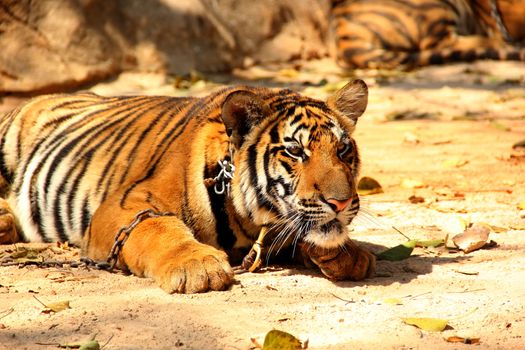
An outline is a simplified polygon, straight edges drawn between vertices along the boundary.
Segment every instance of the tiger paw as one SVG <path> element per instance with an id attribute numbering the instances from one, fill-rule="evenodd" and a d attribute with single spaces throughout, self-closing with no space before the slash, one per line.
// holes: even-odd
<path id="1" fill-rule="evenodd" d="M 193 249 L 188 247 L 177 249 L 181 253 L 172 255 L 172 258 L 164 261 L 157 272 L 153 274 L 162 289 L 169 293 L 198 293 L 213 290 L 217 291 L 226 289 L 232 284 L 234 276 L 233 271 L 228 261 L 227 254 L 210 246 L 203 245 L 199 243 L 195 243 L 199 249 Z"/>
<path id="2" fill-rule="evenodd" d="M 20 240 L 16 228 L 14 215 L 12 214 L 6 201 L 0 198 L 0 244 L 4 244 L 15 243 Z"/>
<path id="3" fill-rule="evenodd" d="M 371 253 L 357 246 L 350 241 L 345 244 L 344 248 L 337 247 L 333 248 L 322 248 L 313 246 L 306 244 L 301 244 L 301 251 L 304 257 L 318 266 L 323 274 L 330 279 L 335 280 L 352 280 L 356 281 L 373 276 L 375 269 L 375 256 Z"/>

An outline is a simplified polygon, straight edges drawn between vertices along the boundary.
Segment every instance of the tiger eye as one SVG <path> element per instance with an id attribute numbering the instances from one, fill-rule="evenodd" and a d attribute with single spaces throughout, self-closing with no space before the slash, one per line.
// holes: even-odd
<path id="1" fill-rule="evenodd" d="M 285 149 L 286 153 L 295 158 L 301 158 L 304 156 L 304 152 L 302 147 L 300 145 L 296 144 L 290 144 L 292 145 L 287 145 Z"/>

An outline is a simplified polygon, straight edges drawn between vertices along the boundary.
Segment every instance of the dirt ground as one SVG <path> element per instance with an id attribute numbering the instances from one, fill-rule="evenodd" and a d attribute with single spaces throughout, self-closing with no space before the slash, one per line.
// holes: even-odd
<path id="1" fill-rule="evenodd" d="M 48 268 L 11 266 L 0 268 L 0 349 L 50 349 L 69 343 L 82 343 L 94 336 L 107 349 L 251 349 L 253 337 L 262 343 L 266 333 L 273 329 L 282 330 L 308 342 L 311 349 L 525 349 L 525 209 L 518 204 L 525 202 L 525 152 L 511 146 L 525 138 L 525 63 L 478 62 L 472 65 L 463 64 L 428 68 L 410 73 L 354 72 L 370 85 L 370 107 L 360 121 L 355 135 L 361 150 L 363 163 L 362 175 L 371 176 L 381 183 L 385 193 L 363 197 L 363 212 L 352 226 L 354 239 L 376 252 L 403 243 L 406 239 L 394 230 L 393 225 L 409 237 L 422 240 L 451 237 L 464 229 L 465 222 L 492 224 L 492 246 L 466 254 L 450 248 L 416 248 L 410 258 L 396 262 L 378 261 L 377 277 L 361 282 L 331 282 L 316 271 L 272 265 L 261 273 L 239 275 L 230 290 L 196 295 L 167 295 L 155 285 L 152 280 L 69 266 Z M 200 80 L 198 76 L 188 82 L 156 75 L 125 74 L 115 81 L 95 86 L 91 90 L 104 94 L 141 93 L 178 95 L 203 94 L 221 84 L 239 81 L 252 84 L 291 86 L 313 96 L 323 98 L 346 78 L 332 65 L 318 61 L 299 69 L 252 70 L 237 73 L 236 77 L 212 77 L 213 82 Z M 425 331 L 403 323 L 405 317 L 435 317 L 449 320 L 448 327 L 442 332 Z M 78 258 L 78 249 L 45 246 L 41 252 L 56 260 Z M 45 313 L 43 304 L 68 301 L 70 308 L 56 313 Z M 446 342 L 451 335 L 480 340 L 476 345 Z M 2 246 L 0 258 L 11 255 L 19 247 Z M 3 109 L 18 102 L 13 98 L 3 98 Z M 423 202 L 414 204 L 408 198 L 413 195 L 423 198 Z"/>

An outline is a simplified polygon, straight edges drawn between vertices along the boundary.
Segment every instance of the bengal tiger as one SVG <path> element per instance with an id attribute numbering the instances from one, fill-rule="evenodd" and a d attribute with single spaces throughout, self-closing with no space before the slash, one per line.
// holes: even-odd
<path id="1" fill-rule="evenodd" d="M 335 43 L 335 54 L 338 64 L 346 68 L 380 68 L 384 69 L 403 68 L 409 69 L 421 66 L 458 61 L 471 61 L 477 59 L 512 60 L 525 61 L 525 50 L 521 45 L 525 43 L 525 1 L 521 0 L 348 0 L 334 2 L 332 12 L 332 32 Z"/>
<path id="2" fill-rule="evenodd" d="M 373 255 L 350 240 L 347 228 L 360 208 L 356 185 L 360 162 L 357 146 L 352 136 L 357 120 L 366 109 L 368 92 L 366 84 L 361 79 L 349 83 L 324 102 L 289 90 L 241 86 L 224 88 L 203 98 L 188 97 L 136 96 L 102 97 L 92 93 L 61 94 L 38 97 L 2 117 L 0 124 L 0 191 L 4 199 L 0 199 L 0 240 L 4 243 L 19 241 L 68 241 L 82 246 L 82 255 L 97 261 L 105 261 L 116 242 L 122 245 L 118 255 L 118 266 L 138 276 L 152 277 L 166 292 L 191 293 L 228 289 L 234 279 L 232 265 L 238 261 L 238 252 L 246 252 L 264 227 L 268 233 L 264 241 L 269 254 L 288 247 L 296 248 L 306 264 L 317 266 L 326 277 L 335 280 L 361 280 L 373 274 L 375 260 Z M 124 229 L 128 231 L 124 241 L 119 235 Z"/>

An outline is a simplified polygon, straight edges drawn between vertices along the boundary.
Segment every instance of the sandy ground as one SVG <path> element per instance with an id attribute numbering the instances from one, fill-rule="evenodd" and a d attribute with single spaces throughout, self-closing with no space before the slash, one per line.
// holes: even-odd
<path id="1" fill-rule="evenodd" d="M 474 65 L 434 67 L 407 74 L 384 74 L 380 72 L 355 72 L 370 84 L 370 107 L 355 131 L 363 159 L 362 175 L 372 176 L 382 184 L 385 193 L 364 197 L 364 211 L 353 226 L 352 237 L 376 252 L 406 241 L 393 229 L 392 224 L 413 239 L 435 239 L 458 233 L 466 221 L 496 226 L 489 236 L 498 245 L 466 254 L 446 248 L 417 248 L 409 259 L 397 262 L 378 261 L 378 276 L 362 282 L 330 282 L 315 271 L 273 265 L 261 273 L 239 275 L 230 290 L 196 295 L 167 295 L 150 280 L 83 268 L 0 267 L 0 349 L 49 349 L 61 344 L 84 342 L 94 336 L 105 349 L 250 349 L 254 337 L 262 344 L 266 332 L 275 329 L 286 331 L 308 342 L 311 349 L 525 349 L 525 212 L 517 207 L 525 200 L 525 152 L 511 149 L 513 144 L 525 138 L 525 64 L 480 62 Z M 334 67 L 322 62 L 303 67 L 300 72 L 289 70 L 239 72 L 238 80 L 255 79 L 252 83 L 294 86 L 313 96 L 323 97 L 343 79 Z M 127 74 L 112 82 L 91 88 L 99 93 L 203 94 L 216 85 L 200 81 L 194 82 L 189 89 L 176 90 L 163 76 Z M 449 320 L 449 326 L 442 332 L 424 331 L 403 322 L 404 317 L 435 317 Z M 78 259 L 78 250 L 54 247 L 44 250 L 53 259 Z M 45 304 L 69 300 L 71 308 L 55 313 L 43 313 L 44 307 L 35 297 Z M 449 336 L 480 338 L 478 345 L 446 342 Z M 408 188 L 401 183 L 407 180 L 419 180 L 419 188 Z M 4 245 L 0 257 L 11 255 L 16 247 Z M 413 204 L 407 199 L 413 195 L 423 197 L 424 203 Z M 4 98 L 3 109 L 15 103 L 16 99 Z M 232 81 L 230 77 L 215 77 L 217 84 Z"/>

